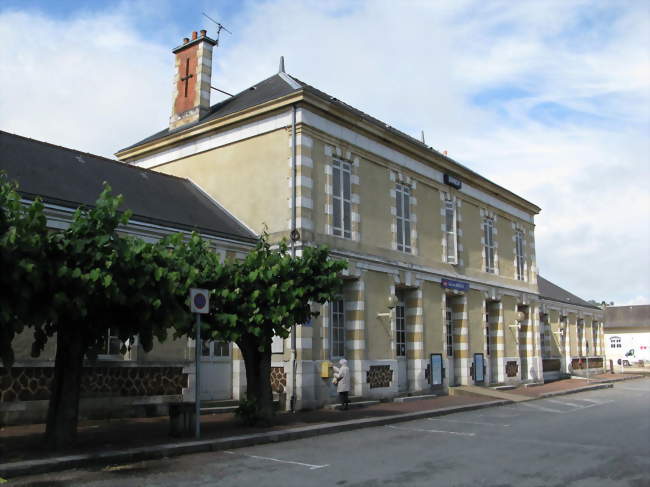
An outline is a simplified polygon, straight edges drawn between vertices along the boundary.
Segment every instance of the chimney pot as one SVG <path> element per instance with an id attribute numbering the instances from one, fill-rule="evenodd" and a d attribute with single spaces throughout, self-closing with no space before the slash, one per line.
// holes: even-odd
<path id="1" fill-rule="evenodd" d="M 197 33 L 198 32 L 194 31 L 192 33 L 192 40 L 196 40 L 197 38 Z"/>
<path id="2" fill-rule="evenodd" d="M 185 44 L 189 43 L 189 38 L 185 37 L 184 39 L 183 37 L 183 44 Z"/>
<path id="3" fill-rule="evenodd" d="M 205 29 L 201 29 L 203 30 L 200 30 L 200 34 L 202 38 L 203 37 L 206 36 L 207 32 Z"/>

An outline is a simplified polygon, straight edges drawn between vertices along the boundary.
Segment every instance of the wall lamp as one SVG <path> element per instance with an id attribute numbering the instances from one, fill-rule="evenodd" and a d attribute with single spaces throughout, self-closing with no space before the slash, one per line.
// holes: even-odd
<path id="1" fill-rule="evenodd" d="M 386 306 L 389 311 L 390 312 L 384 313 L 377 313 L 377 318 L 390 318 L 392 314 L 392 310 L 396 307 L 398 303 L 398 298 L 394 295 L 392 295 L 387 298 Z"/>

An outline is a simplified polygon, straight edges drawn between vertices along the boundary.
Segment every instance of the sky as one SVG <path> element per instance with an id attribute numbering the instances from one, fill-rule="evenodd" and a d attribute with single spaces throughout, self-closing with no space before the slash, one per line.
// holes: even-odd
<path id="1" fill-rule="evenodd" d="M 224 24 L 233 34 L 222 32 L 219 47 L 215 49 L 212 84 L 228 92 L 238 92 L 277 72 L 280 55 L 284 55 L 289 73 L 417 138 L 423 130 L 427 144 L 543 208 L 536 218 L 536 254 L 540 274 L 582 298 L 625 304 L 650 304 L 650 2 L 640 0 L 549 0 L 327 1 L 272 0 L 214 1 L 73 1 L 2 0 L 0 10 L 0 129 L 18 134 L 110 157 L 118 150 L 167 126 L 171 105 L 174 48 L 194 30 L 205 28 L 214 37 L 215 26 L 203 13 Z M 213 104 L 221 98 L 213 93 Z"/>

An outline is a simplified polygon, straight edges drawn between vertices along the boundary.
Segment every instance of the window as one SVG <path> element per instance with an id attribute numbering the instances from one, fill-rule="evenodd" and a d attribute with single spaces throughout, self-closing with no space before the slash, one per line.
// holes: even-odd
<path id="1" fill-rule="evenodd" d="M 621 348 L 621 338 L 616 336 L 614 337 L 610 337 L 610 348 L 614 349 L 615 348 Z"/>
<path id="2" fill-rule="evenodd" d="M 224 341 L 204 340 L 202 344 L 202 356 L 207 358 L 226 357 L 230 357 L 230 350 L 229 343 Z"/>
<path id="3" fill-rule="evenodd" d="M 523 242 L 524 244 L 523 231 L 517 228 L 515 235 L 516 266 L 516 280 L 524 280 L 524 274 L 525 270 L 524 265 L 525 260 Z"/>
<path id="4" fill-rule="evenodd" d="M 400 303 L 396 308 L 396 356 L 406 356 L 406 344 L 405 321 L 405 309 L 403 303 Z"/>
<path id="5" fill-rule="evenodd" d="M 397 238 L 397 249 L 406 252 L 411 252 L 411 237 L 410 204 L 410 187 L 400 183 L 397 183 L 395 192 L 396 200 L 396 216 Z"/>
<path id="6" fill-rule="evenodd" d="M 451 308 L 447 308 L 446 311 L 446 352 L 448 357 L 453 357 L 453 325 L 452 312 Z"/>
<path id="7" fill-rule="evenodd" d="M 118 336 L 111 334 L 111 329 L 109 328 L 104 336 L 98 342 L 98 355 L 103 356 L 120 356 L 122 355 L 121 351 L 123 343 Z"/>
<path id="8" fill-rule="evenodd" d="M 577 323 L 578 345 L 578 353 L 579 355 L 583 355 L 583 351 L 584 331 L 584 321 L 583 319 L 579 319 Z"/>
<path id="9" fill-rule="evenodd" d="M 450 199 L 445 199 L 445 224 L 444 222 L 445 229 L 446 253 L 446 262 L 452 264 L 458 264 L 457 251 L 457 220 L 456 209 L 454 201 Z"/>
<path id="10" fill-rule="evenodd" d="M 342 357 L 345 355 L 345 308 L 343 299 L 332 301 L 331 306 L 331 358 Z"/>
<path id="11" fill-rule="evenodd" d="M 343 161 L 334 160 L 332 165 L 333 187 L 333 234 L 347 238 L 351 238 L 351 164 Z"/>
<path id="12" fill-rule="evenodd" d="M 494 220 L 491 218 L 486 218 L 484 221 L 484 233 L 485 265 L 485 271 L 489 273 L 495 273 L 495 256 L 494 233 Z"/>

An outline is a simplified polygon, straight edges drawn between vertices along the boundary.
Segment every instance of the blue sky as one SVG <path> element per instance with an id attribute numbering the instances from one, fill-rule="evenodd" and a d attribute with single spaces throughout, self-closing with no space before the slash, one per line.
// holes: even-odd
<path id="1" fill-rule="evenodd" d="M 132 1 L 64 1 L 4 0 L 0 6 L 0 128 L 106 156 L 166 126 L 170 109 L 173 49 L 191 31 L 205 28 L 214 36 L 215 26 L 202 15 L 202 11 L 226 25 L 234 35 L 224 34 L 214 57 L 213 85 L 235 93 L 276 72 L 280 55 L 284 55 L 289 73 L 418 138 L 423 129 L 428 144 L 544 208 L 536 220 L 537 259 L 542 275 L 583 297 L 626 303 L 650 303 L 650 202 L 646 181 L 650 181 L 650 151 L 647 134 L 650 129 L 650 3 L 641 1 L 538 0 L 362 1 Z"/>

